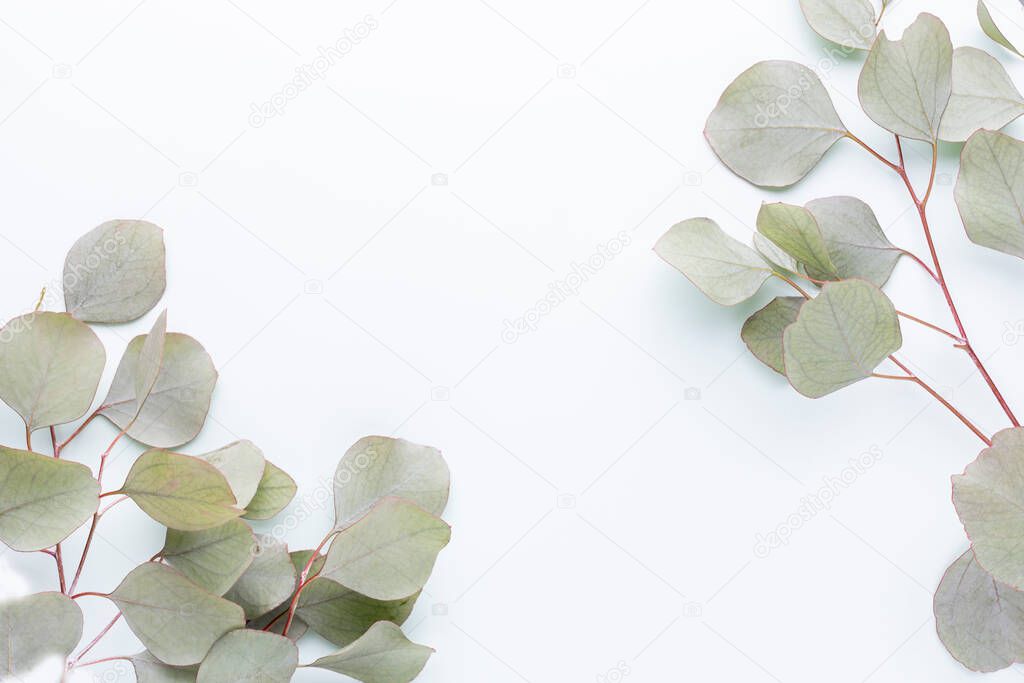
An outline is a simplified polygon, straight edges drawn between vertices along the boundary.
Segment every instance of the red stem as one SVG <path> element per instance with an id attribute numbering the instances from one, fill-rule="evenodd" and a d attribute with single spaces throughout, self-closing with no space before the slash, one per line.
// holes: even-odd
<path id="1" fill-rule="evenodd" d="M 338 529 L 333 529 L 324 538 L 313 552 L 300 574 L 296 591 L 288 607 L 286 622 L 282 631 L 282 635 L 286 636 L 292 624 L 300 595 L 306 586 L 316 576 L 307 578 L 314 562 L 319 558 L 320 552 L 330 539 L 336 535 Z M 277 619 L 276 618 L 263 630 L 268 630 Z"/>
<path id="2" fill-rule="evenodd" d="M 78 661 L 86 654 L 112 629 L 122 616 L 122 612 L 118 612 L 111 622 L 109 622 L 89 644 L 71 661 L 70 665 L 72 668 L 76 666 Z"/>

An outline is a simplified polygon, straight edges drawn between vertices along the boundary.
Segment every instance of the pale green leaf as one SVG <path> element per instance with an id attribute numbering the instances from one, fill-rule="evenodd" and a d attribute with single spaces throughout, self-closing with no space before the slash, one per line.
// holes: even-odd
<path id="1" fill-rule="evenodd" d="M 985 34 L 990 38 L 996 42 L 1019 56 L 1024 56 L 1006 36 L 997 24 L 990 9 L 984 0 L 978 0 L 977 11 L 977 15 L 979 23 Z"/>
<path id="2" fill-rule="evenodd" d="M 30 430 L 70 422 L 83 416 L 92 403 L 105 363 L 105 349 L 96 334 L 85 324 L 64 313 L 39 311 L 13 318 L 0 331 L 0 398 L 21 416 Z"/>
<path id="3" fill-rule="evenodd" d="M 227 632 L 244 626 L 244 615 L 241 608 L 198 587 L 176 570 L 162 564 L 151 562 L 140 565 L 130 572 L 110 597 L 122 612 L 130 628 L 150 652 L 162 662 L 176 666 L 186 666 L 199 663 L 218 639 Z"/>
<path id="4" fill-rule="evenodd" d="M 239 440 L 214 451 L 195 456 L 208 462 L 219 470 L 226 478 L 236 499 L 237 508 L 245 508 L 250 504 L 260 485 L 266 468 L 266 464 L 262 451 L 249 440 Z"/>
<path id="5" fill-rule="evenodd" d="M 181 531 L 168 528 L 161 556 L 196 584 L 216 595 L 222 595 L 238 580 L 251 564 L 256 550 L 256 539 L 248 525 L 237 519 L 233 519 L 220 526 L 202 531 Z"/>
<path id="6" fill-rule="evenodd" d="M 969 549 L 945 571 L 934 597 L 934 611 L 937 631 L 940 639 L 954 658 L 973 671 L 991 672 L 1006 668 L 1016 662 L 1024 661 L 1024 594 L 994 580 L 977 562 L 973 551 Z"/>
<path id="7" fill-rule="evenodd" d="M 288 683 L 298 664 L 298 649 L 291 640 L 269 632 L 245 629 L 230 632 L 217 641 L 199 668 L 197 683 Z"/>
<path id="8" fill-rule="evenodd" d="M 880 126 L 900 136 L 932 142 L 937 139 L 941 118 L 950 98 L 952 85 L 952 46 L 947 29 L 937 17 L 923 12 L 898 41 L 890 41 L 884 30 L 875 42 L 865 62 L 858 84 L 858 94 L 865 113 Z"/>
<path id="9" fill-rule="evenodd" d="M 795 321 L 805 301 L 804 297 L 776 297 L 767 305 L 748 318 L 741 330 L 741 338 L 755 357 L 778 373 L 785 374 L 783 358 L 783 334 L 786 328 Z"/>
<path id="10" fill-rule="evenodd" d="M 148 651 L 144 651 L 129 657 L 136 673 L 137 683 L 196 683 L 196 678 L 198 667 L 194 665 L 187 667 L 172 667 L 161 662 Z"/>
<path id="11" fill-rule="evenodd" d="M 0 602 L 0 681 L 22 681 L 21 676 L 29 674 L 41 663 L 50 658 L 64 658 L 78 645 L 83 633 L 83 615 L 77 604 L 65 595 L 55 592 L 44 592 Z"/>
<path id="12" fill-rule="evenodd" d="M 834 143 L 848 134 L 826 90 L 812 70 L 795 62 L 783 61 L 766 61 L 754 65 L 734 80 L 724 92 L 707 122 L 705 135 L 715 153 L 734 173 L 756 185 L 774 187 L 786 187 L 799 181 L 815 166 Z"/>
<path id="13" fill-rule="evenodd" d="M 1002 133 L 979 130 L 969 138 L 962 151 L 960 171 L 954 192 L 954 196 L 968 237 L 977 244 L 1019 257 L 1024 259 L 1024 154 L 1024 143 Z"/>
<path id="14" fill-rule="evenodd" d="M 220 526 L 243 513 L 235 505 L 235 499 L 226 479 L 218 470 L 207 462 L 196 457 L 155 449 L 144 452 L 134 463 L 127 476 L 124 484 L 118 492 L 130 496 L 135 503 L 152 518 L 167 527 L 184 531 L 199 531 Z"/>
<path id="15" fill-rule="evenodd" d="M 134 393 L 136 401 L 136 416 L 140 413 L 145 403 L 153 389 L 163 363 L 166 341 L 166 327 L 167 313 L 165 309 L 157 319 L 150 332 L 146 335 L 141 347 L 134 374 Z"/>
<path id="16" fill-rule="evenodd" d="M 325 669 L 351 677 L 364 683 L 409 683 L 418 676 L 433 653 L 433 649 L 410 642 L 398 626 L 388 622 L 378 622 L 361 638 L 338 652 L 318 659 L 308 666 Z"/>
<path id="17" fill-rule="evenodd" d="M 252 520 L 264 520 L 272 518 L 287 506 L 296 494 L 297 487 L 293 479 L 286 473 L 268 460 L 265 464 L 263 474 L 256 492 L 246 508 L 244 518 Z"/>
<path id="18" fill-rule="evenodd" d="M 960 47 L 953 52 L 953 65 L 952 94 L 948 105 L 943 115 L 939 133 L 941 139 L 952 142 L 964 142 L 974 132 L 981 129 L 998 130 L 1024 114 L 1024 99 L 1002 65 L 993 57 L 984 51 L 970 47 Z"/>
<path id="19" fill-rule="evenodd" d="M 165 253 L 162 230 L 154 224 L 139 220 L 116 220 L 104 223 L 83 236 L 73 245 L 66 258 L 63 276 L 64 293 L 66 310 L 80 320 L 88 322 L 109 323 L 126 322 L 140 317 L 150 310 L 162 296 L 166 286 Z"/>
<path id="20" fill-rule="evenodd" d="M 806 208 L 782 203 L 763 203 L 757 217 L 757 227 L 758 231 L 795 259 L 807 272 L 813 278 L 819 280 L 830 280 L 838 278 L 836 268 L 830 258 L 823 234 L 813 215 Z"/>
<path id="21" fill-rule="evenodd" d="M 297 584 L 297 574 L 285 545 L 269 537 L 257 537 L 257 549 L 252 563 L 233 586 L 225 593 L 225 597 L 243 608 L 247 619 L 255 619 L 265 614 L 288 599 L 293 593 Z"/>
<path id="22" fill-rule="evenodd" d="M 403 624 L 412 612 L 419 594 L 396 600 L 377 600 L 367 597 L 326 578 L 315 578 L 304 588 L 299 600 L 296 614 L 318 634 L 341 648 L 360 638 L 375 622 L 386 621 Z"/>
<path id="23" fill-rule="evenodd" d="M 829 257 L 839 279 L 858 278 L 864 279 L 880 287 L 885 284 L 902 254 L 886 237 L 872 209 L 864 202 L 854 197 L 839 196 L 813 200 L 806 204 L 806 209 L 814 218 L 822 234 Z M 809 269 L 808 273 L 817 280 L 819 274 Z"/>
<path id="24" fill-rule="evenodd" d="M 98 508 L 100 487 L 89 469 L 83 465 L 30 452 L 0 446 L 0 541 L 18 551 L 33 551 L 48 548 L 65 539 L 91 517 Z"/>
<path id="25" fill-rule="evenodd" d="M 865 50 L 869 49 L 876 36 L 876 15 L 873 7 L 868 0 L 800 0 L 801 8 L 808 23 L 814 31 L 824 38 L 844 47 Z"/>
<path id="26" fill-rule="evenodd" d="M 812 398 L 818 398 L 870 376 L 882 361 L 901 347 L 902 341 L 898 318 L 891 302 L 877 287 L 866 281 L 853 279 L 826 284 L 818 296 L 804 304 L 796 321 L 784 331 L 784 362 L 787 377 L 798 392 Z"/>
<path id="27" fill-rule="evenodd" d="M 725 305 L 734 305 L 752 297 L 771 274 L 764 261 L 749 247 L 729 236 L 712 220 L 705 218 L 694 218 L 676 224 L 658 240 L 654 250 L 661 258 L 681 272 L 708 297 L 717 303 Z"/>
<path id="28" fill-rule="evenodd" d="M 754 232 L 752 238 L 752 242 L 757 253 L 775 270 L 785 273 L 796 273 L 799 269 L 797 262 L 792 256 L 788 254 L 773 242 L 760 233 Z"/>

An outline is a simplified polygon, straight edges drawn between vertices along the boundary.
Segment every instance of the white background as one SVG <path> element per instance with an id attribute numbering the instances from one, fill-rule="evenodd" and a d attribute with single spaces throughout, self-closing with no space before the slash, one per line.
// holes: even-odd
<path id="1" fill-rule="evenodd" d="M 248 437 L 299 480 L 300 496 L 312 496 L 348 446 L 363 434 L 392 434 L 442 448 L 454 473 L 449 519 L 455 532 L 406 631 L 438 650 L 420 681 L 509 683 L 663 681 L 974 681 L 945 652 L 934 633 L 930 596 L 943 570 L 968 544 L 949 500 L 949 479 L 978 453 L 980 442 L 922 391 L 908 384 L 871 380 L 816 402 L 803 398 L 747 354 L 737 334 L 744 318 L 784 288 L 776 286 L 736 309 L 717 308 L 649 249 L 672 223 L 697 214 L 714 217 L 733 235 L 747 240 L 759 202 L 851 193 L 870 201 L 894 243 L 927 255 L 910 203 L 896 176 L 850 143 L 840 143 L 806 182 L 789 191 L 767 193 L 747 185 L 717 163 L 701 136 L 704 120 L 729 80 L 757 60 L 780 57 L 818 66 L 828 51 L 803 22 L 796 0 L 644 1 L 384 0 L 284 3 L 259 0 L 0 2 L 0 305 L 8 315 L 30 309 L 42 285 L 58 280 L 65 251 L 81 233 L 110 218 L 147 218 L 167 230 L 169 328 L 198 337 L 222 371 L 207 428 L 184 452 L 199 452 Z M 1020 261 L 969 244 L 950 198 L 956 146 L 944 146 L 932 222 L 951 285 L 974 343 L 1012 403 L 1024 410 Z M 967 358 L 932 332 L 904 326 L 907 362 L 991 433 L 1007 423 Z M 163 544 L 157 525 L 126 503 L 105 518 L 80 587 L 105 592 Z M 897 34 L 926 7 L 948 22 L 956 43 L 990 48 L 1020 79 L 1024 66 L 981 35 L 971 2 L 900 0 L 883 24 Z M 276 96 L 302 66 L 369 17 L 375 28 L 308 89 L 287 100 L 280 114 L 252 126 L 250 108 Z M 621 233 L 630 243 L 516 341 L 502 341 L 505 322 L 528 314 L 550 289 Z M 861 455 L 875 448 L 880 457 L 778 548 L 758 558 L 754 539 L 775 529 Z M 824 77 L 847 126 L 891 156 L 894 145 L 856 108 L 856 55 Z M 900 308 L 951 325 L 938 289 L 906 259 L 887 288 Z M 5 552 L 5 592 L 53 588 L 51 559 Z M 111 373 L 127 340 L 149 328 L 156 311 L 130 326 L 102 329 Z M 115 430 L 99 420 L 68 455 L 92 465 Z M 328 508 L 289 536 L 294 549 L 315 545 L 332 520 Z M 139 647 L 122 623 L 92 654 L 127 655 Z M 115 613 L 104 600 L 85 598 L 88 639 Z M 139 446 L 118 448 L 108 481 L 119 484 Z M 20 424 L 10 412 L 1 423 L 4 442 L 21 445 Z M 926 179 L 926 150 L 907 150 L 918 184 Z M 116 665 L 84 679 L 133 680 Z M 334 681 L 326 672 L 303 671 L 296 681 Z M 328 650 L 311 637 L 302 661 Z M 1021 668 L 988 679 L 1018 681 Z M 80 536 L 66 550 L 73 567 Z"/>

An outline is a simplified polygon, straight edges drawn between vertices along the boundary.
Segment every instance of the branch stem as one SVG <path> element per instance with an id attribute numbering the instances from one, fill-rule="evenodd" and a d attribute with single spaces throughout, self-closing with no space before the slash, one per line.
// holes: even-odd
<path id="1" fill-rule="evenodd" d="M 299 576 L 297 588 L 287 610 L 287 617 L 282 632 L 283 637 L 287 635 L 293 621 L 299 598 L 302 592 L 315 575 L 312 577 L 309 576 L 311 569 L 316 560 L 320 557 L 320 553 L 324 546 L 338 533 L 338 529 L 332 529 L 324 538 L 313 552 Z M 274 624 L 273 620 L 264 630 L 268 630 Z"/>

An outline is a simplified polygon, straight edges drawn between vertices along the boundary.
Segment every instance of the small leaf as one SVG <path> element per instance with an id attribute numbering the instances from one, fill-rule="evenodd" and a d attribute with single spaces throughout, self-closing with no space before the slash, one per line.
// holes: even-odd
<path id="1" fill-rule="evenodd" d="M 839 196 L 813 200 L 806 205 L 806 209 L 814 218 L 821 231 L 830 258 L 840 279 L 859 278 L 867 280 L 879 287 L 885 284 L 903 253 L 889 242 L 869 205 L 854 197 Z M 812 273 L 812 277 L 819 279 L 818 275 Z"/>
<path id="2" fill-rule="evenodd" d="M 137 683 L 196 683 L 196 678 L 198 667 L 194 665 L 189 667 L 172 667 L 161 662 L 148 651 L 144 651 L 128 657 L 136 672 Z"/>
<path id="3" fill-rule="evenodd" d="M 783 358 L 783 334 L 785 329 L 796 320 L 800 310 L 806 300 L 802 297 L 776 297 L 766 306 L 753 314 L 744 324 L 741 331 L 741 338 L 756 358 L 780 374 L 785 374 Z"/>
<path id="4" fill-rule="evenodd" d="M 130 496 L 139 507 L 156 521 L 170 528 L 185 531 L 199 531 L 219 526 L 239 516 L 243 512 L 235 507 L 235 499 L 226 479 L 217 469 L 205 461 L 195 457 L 155 449 L 144 452 L 134 463 L 127 476 L 124 484 L 118 492 Z"/>
<path id="5" fill-rule="evenodd" d="M 375 622 L 386 621 L 403 624 L 411 614 L 420 593 L 399 600 L 382 601 L 369 598 L 328 579 L 315 577 L 303 590 L 298 603 L 297 616 L 318 634 L 341 648 L 359 639 Z"/>
<path id="6" fill-rule="evenodd" d="M 934 599 L 934 612 L 938 635 L 950 654 L 970 670 L 981 672 L 992 672 L 1009 667 L 1016 662 L 1024 660 L 1024 595 L 1011 587 L 996 581 L 976 561 L 973 551 L 969 549 L 946 570 L 936 591 Z"/>
<path id="7" fill-rule="evenodd" d="M 298 664 L 298 649 L 292 641 L 272 633 L 244 629 L 230 632 L 217 641 L 199 668 L 197 683 L 288 683 Z"/>
<path id="8" fill-rule="evenodd" d="M 134 393 L 136 400 L 135 415 L 139 414 L 153 389 L 163 363 L 166 341 L 166 322 L 167 316 L 165 309 L 157 319 L 150 332 L 146 335 L 141 347 L 134 375 Z"/>
<path id="9" fill-rule="evenodd" d="M 339 463 L 334 478 L 334 496 L 337 528 L 343 529 L 362 517 L 383 497 L 396 496 L 412 501 L 431 514 L 441 515 L 447 503 L 450 484 L 450 472 L 439 450 L 400 439 L 380 436 L 370 436 L 359 440 L 348 450 Z"/>
<path id="10" fill-rule="evenodd" d="M 269 461 L 266 461 L 262 477 L 256 492 L 246 508 L 244 518 L 252 520 L 266 520 L 275 516 L 289 504 L 295 495 L 297 488 L 295 482 L 289 475 Z"/>
<path id="11" fill-rule="evenodd" d="M 795 259 L 770 240 L 760 233 L 754 232 L 752 239 L 753 245 L 758 254 L 775 270 L 785 273 L 794 273 L 798 272 L 798 265 Z"/>
<path id="12" fill-rule="evenodd" d="M 953 52 L 952 95 L 943 116 L 939 132 L 940 139 L 952 142 L 964 142 L 976 131 L 981 129 L 998 130 L 1024 114 L 1024 99 L 1002 65 L 993 57 L 984 51 L 970 47 L 960 47 Z"/>
<path id="13" fill-rule="evenodd" d="M 823 234 L 813 215 L 805 208 L 782 203 L 765 204 L 761 206 L 757 219 L 757 228 L 759 232 L 797 260 L 799 264 L 805 267 L 810 276 L 818 280 L 832 280 L 838 278 L 836 268 L 830 258 Z"/>
<path id="14" fill-rule="evenodd" d="M 149 562 L 137 567 L 129 573 L 110 597 L 122 612 L 130 628 L 151 653 L 162 662 L 175 666 L 186 666 L 199 663 L 218 639 L 227 632 L 244 626 L 244 617 L 241 607 L 204 591 L 175 570 L 165 565 Z"/>
<path id="15" fill-rule="evenodd" d="M 1011 42 L 1005 35 L 996 23 L 985 1 L 986 0 L 979 0 L 977 7 L 977 15 L 979 23 L 985 34 L 990 38 L 996 42 L 1019 56 L 1024 56 Z"/>
<path id="16" fill-rule="evenodd" d="M 844 47 L 865 50 L 869 49 L 876 36 L 876 17 L 874 9 L 869 0 L 800 0 L 800 4 L 805 17 L 812 29 L 822 37 Z"/>
<path id="17" fill-rule="evenodd" d="M 166 283 L 163 231 L 154 224 L 139 220 L 116 220 L 104 223 L 86 234 L 73 245 L 65 261 L 63 280 L 66 310 L 76 318 L 85 322 L 108 323 L 126 322 L 139 318 L 151 309 L 163 295 Z"/>
<path id="18" fill-rule="evenodd" d="M 734 305 L 752 297 L 771 274 L 764 262 L 752 249 L 724 233 L 716 223 L 706 218 L 693 218 L 674 225 L 655 245 L 654 250 L 665 261 L 680 271 L 707 296 L 718 304 Z"/>
<path id="19" fill-rule="evenodd" d="M 409 683 L 418 676 L 433 653 L 433 649 L 410 642 L 398 626 L 388 622 L 378 622 L 360 639 L 336 653 L 318 659 L 308 666 L 325 669 L 351 677 L 364 683 Z"/>
<path id="20" fill-rule="evenodd" d="M 765 61 L 757 64 L 745 71 L 728 86 L 708 120 L 705 135 L 716 154 L 734 173 L 756 185 L 771 187 L 786 187 L 801 180 L 837 141 L 848 134 L 827 92 L 814 72 L 802 65 L 788 61 Z"/>
<path id="21" fill-rule="evenodd" d="M 100 487 L 89 469 L 81 464 L 53 458 L 30 452 L 0 446 L 0 541 L 18 551 L 33 551 L 48 548 L 62 541 L 88 520 L 97 511 Z"/>
<path id="22" fill-rule="evenodd" d="M 1002 133 L 979 130 L 969 138 L 962 151 L 960 172 L 954 191 L 954 196 L 968 237 L 977 244 L 1019 257 L 1024 259 L 1024 213 L 1021 208 L 1024 204 L 1024 143 Z"/>
<path id="23" fill-rule="evenodd" d="M 53 657 L 65 658 L 78 645 L 83 633 L 83 615 L 77 604 L 65 595 L 55 592 L 45 592 L 0 602 L 0 681 L 20 681 L 46 659 Z"/>
<path id="24" fill-rule="evenodd" d="M 977 562 L 998 581 L 1018 589 L 1024 586 L 1024 545 L 1019 541 L 1024 535 L 1024 427 L 1001 430 L 992 437 L 992 446 L 983 450 L 976 460 L 968 465 L 963 474 L 953 477 L 953 503 L 971 541 Z"/>
<path id="25" fill-rule="evenodd" d="M 127 434 L 136 440 L 153 447 L 172 448 L 188 442 L 198 434 L 204 424 L 217 378 L 217 373 L 208 354 L 196 340 L 184 334 L 168 333 L 166 337 L 163 362 L 158 377 L 139 415 L 135 417 L 137 402 L 135 391 L 138 362 L 145 336 L 135 337 L 125 350 L 100 413 L 122 429 L 127 428 Z"/>
<path id="26" fill-rule="evenodd" d="M 269 537 L 258 537 L 257 550 L 251 565 L 224 596 L 243 608 L 247 619 L 256 619 L 280 605 L 293 594 L 297 583 L 297 573 L 284 544 L 275 541 Z"/>
<path id="27" fill-rule="evenodd" d="M 236 518 L 220 526 L 202 531 L 180 531 L 168 528 L 161 556 L 194 583 L 216 595 L 223 595 L 251 565 L 256 547 L 256 539 L 248 525 Z"/>
<path id="28" fill-rule="evenodd" d="M 819 296 L 804 304 L 796 321 L 784 331 L 784 363 L 787 377 L 798 392 L 811 398 L 818 398 L 870 376 L 882 361 L 901 347 L 902 341 L 898 318 L 891 302 L 877 287 L 863 280 L 847 280 L 825 284 Z"/>
<path id="29" fill-rule="evenodd" d="M 400 498 L 388 497 L 377 503 L 367 515 L 337 535 L 331 544 L 321 576 L 377 600 L 396 600 L 410 596 L 422 589 L 429 577 L 438 554 L 450 541 L 450 527 L 440 519 L 411 502 Z"/>
<path id="30" fill-rule="evenodd" d="M 0 398 L 21 416 L 30 430 L 71 422 L 83 416 L 92 403 L 105 363 L 105 349 L 96 334 L 85 324 L 64 313 L 39 311 L 14 318 L 0 330 Z"/>
<path id="31" fill-rule="evenodd" d="M 859 79 L 858 94 L 865 113 L 880 126 L 900 136 L 931 142 L 937 139 L 940 121 L 950 99 L 952 78 L 952 46 L 947 29 L 938 17 L 922 12 L 899 40 L 891 42 L 883 30 L 868 55 Z"/>
<path id="32" fill-rule="evenodd" d="M 264 474 L 266 464 L 262 451 L 249 440 L 240 440 L 211 452 L 196 456 L 217 468 L 226 478 L 236 499 L 237 507 L 246 509 L 257 491 Z"/>

